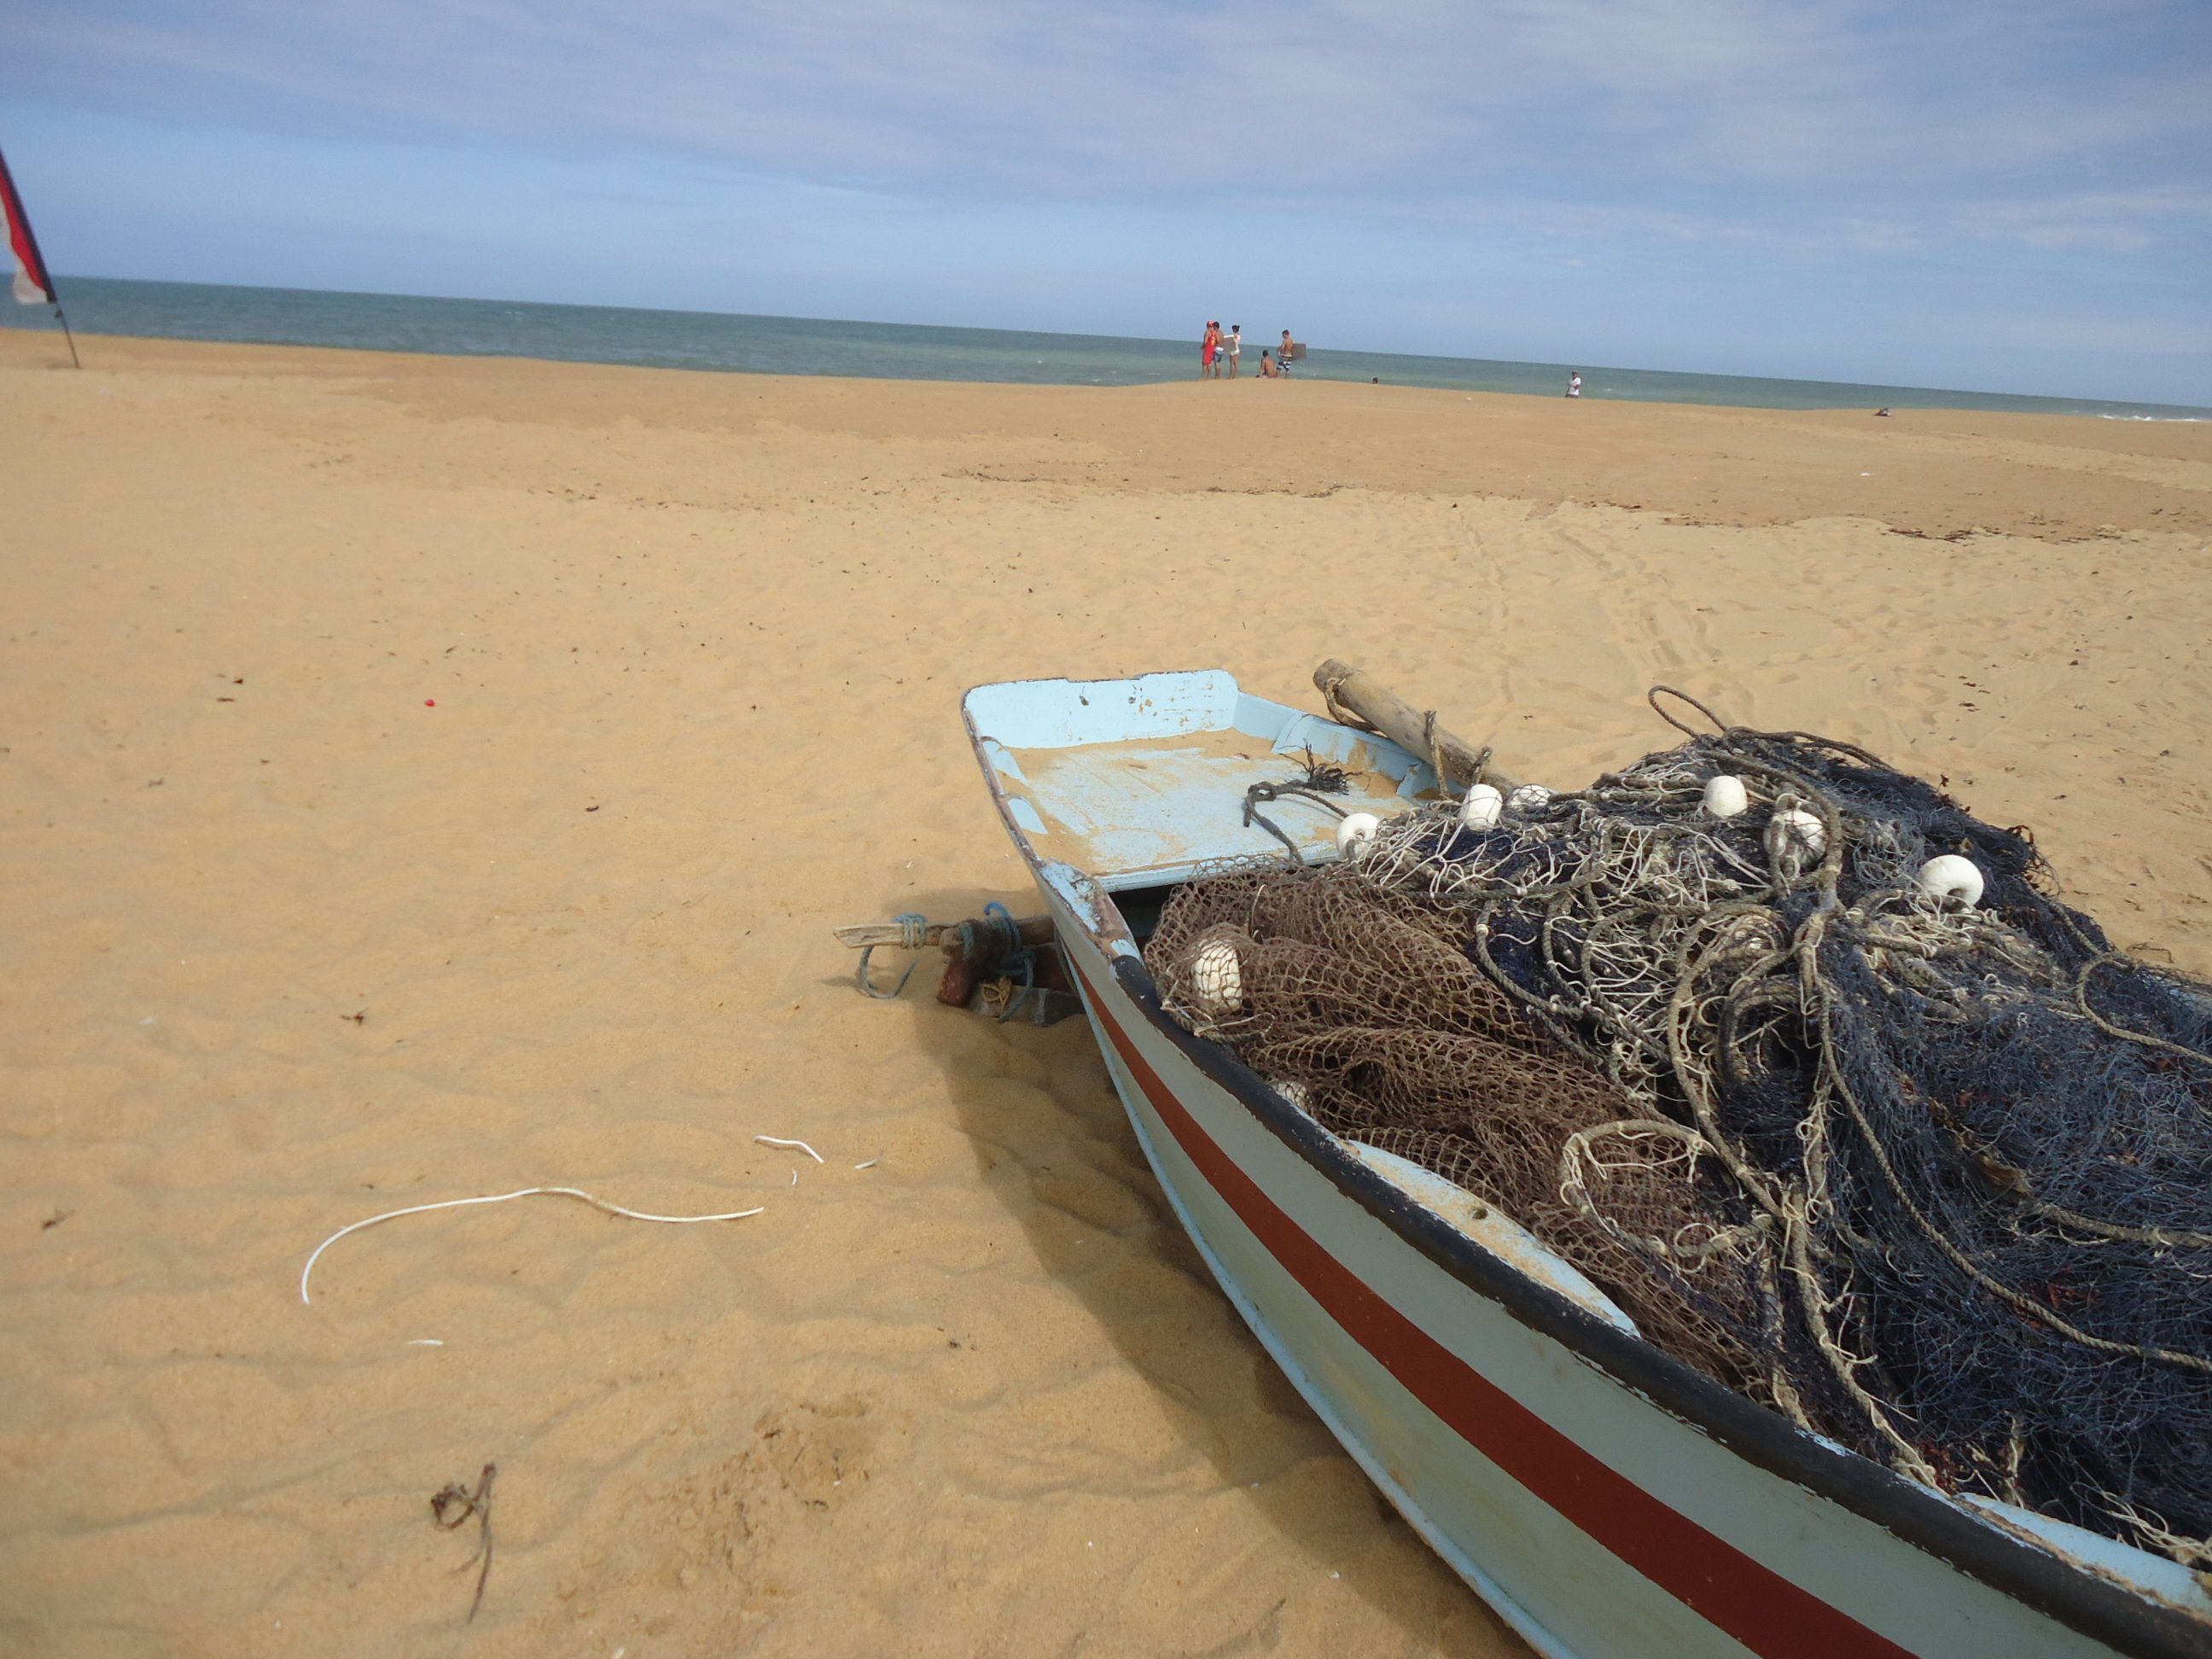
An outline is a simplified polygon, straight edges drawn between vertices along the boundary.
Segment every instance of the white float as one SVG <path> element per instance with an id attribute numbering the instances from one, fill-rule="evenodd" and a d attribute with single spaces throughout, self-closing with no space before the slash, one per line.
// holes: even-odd
<path id="1" fill-rule="evenodd" d="M 1770 822 L 1770 836 L 1781 837 L 1783 845 L 1793 844 L 1802 848 L 1808 860 L 1818 860 L 1824 854 L 1826 846 L 1826 831 L 1821 819 L 1810 812 L 1796 808 L 1784 808 L 1776 812 Z"/>
<path id="2" fill-rule="evenodd" d="M 1959 854 L 1943 854 L 1930 859 L 1919 868 L 1914 883 L 1921 893 L 1940 902 L 1954 900 L 1967 908 L 1978 904 L 1986 888 L 1983 873 L 1971 860 Z"/>
<path id="3" fill-rule="evenodd" d="M 1243 1007 L 1243 996 L 1240 961 L 1233 946 L 1224 940 L 1215 939 L 1202 945 L 1192 960 L 1194 993 L 1203 1012 L 1217 1018 L 1235 1012 Z"/>
<path id="4" fill-rule="evenodd" d="M 1335 843 L 1339 854 L 1354 862 L 1363 855 L 1380 827 L 1380 819 L 1376 815 L 1366 812 L 1354 812 L 1346 815 L 1338 825 L 1335 834 Z"/>
<path id="5" fill-rule="evenodd" d="M 1703 793 L 1703 810 L 1711 817 L 1723 820 L 1736 817 L 1747 810 L 1749 804 L 1747 792 L 1741 780 L 1733 775 L 1719 775 L 1708 781 Z"/>
<path id="6" fill-rule="evenodd" d="M 1476 782 L 1468 788 L 1462 800 L 1460 815 L 1461 823 L 1469 828 L 1480 830 L 1496 827 L 1501 817 L 1505 800 L 1500 791 L 1492 785 Z"/>

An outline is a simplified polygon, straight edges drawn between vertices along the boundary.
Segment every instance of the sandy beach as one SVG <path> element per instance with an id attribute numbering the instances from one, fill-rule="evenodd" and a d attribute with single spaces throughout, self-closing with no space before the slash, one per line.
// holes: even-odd
<path id="1" fill-rule="evenodd" d="M 1731 410 L 1251 380 L 1106 390 L 796 379 L 94 338 L 74 374 L 56 338 L 0 331 L 0 1651 L 27 1656 L 1518 1654 L 1526 1650 L 1386 1507 L 1237 1322 L 1155 1190 L 1084 1024 L 1004 1028 L 932 1002 L 933 957 L 899 1002 L 862 1000 L 833 925 L 1024 902 L 1024 881 L 967 751 L 957 700 L 980 681 L 1224 666 L 1258 694 L 1310 706 L 1322 657 L 1366 665 L 1522 775 L 1565 787 L 1669 742 L 1643 695 L 1664 680 L 1744 723 L 1841 736 L 1946 784 L 1985 819 L 2032 825 L 2068 893 L 2124 942 L 2212 974 L 2212 427 L 1984 413 Z M 378 1211 L 544 1184 L 664 1214 L 765 1208 L 752 1219 L 673 1228 L 610 1218 L 554 1198 L 407 1218 L 342 1240 L 298 1286 L 317 1243 Z M 496 1463 L 495 1560 L 473 1624 L 475 1525 L 437 1530 L 429 1498 Z"/>

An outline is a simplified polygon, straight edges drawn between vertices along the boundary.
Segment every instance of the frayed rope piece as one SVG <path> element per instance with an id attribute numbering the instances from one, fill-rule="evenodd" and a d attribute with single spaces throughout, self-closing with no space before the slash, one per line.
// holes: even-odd
<path id="1" fill-rule="evenodd" d="M 317 1260 L 333 1244 L 351 1233 L 404 1216 L 447 1209 L 500 1203 L 535 1195 L 561 1196 L 574 1199 L 611 1216 L 640 1221 L 678 1224 L 736 1220 L 763 1214 L 765 1206 L 733 1212 L 685 1216 L 666 1216 L 641 1212 L 607 1202 L 581 1189 L 562 1187 L 538 1187 L 505 1194 L 447 1200 L 391 1211 L 351 1224 L 330 1236 L 318 1246 L 303 1267 L 300 1285 L 302 1303 L 311 1305 L 309 1279 Z"/>

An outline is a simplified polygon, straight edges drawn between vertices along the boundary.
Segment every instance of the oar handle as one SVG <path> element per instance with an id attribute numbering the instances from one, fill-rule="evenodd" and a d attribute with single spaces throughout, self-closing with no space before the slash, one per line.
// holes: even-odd
<path id="1" fill-rule="evenodd" d="M 833 929 L 836 939 L 850 948 L 900 945 L 905 931 L 899 922 L 845 925 Z M 1016 923 L 1023 945 L 1032 946 L 1051 943 L 1056 938 L 1053 921 L 1048 916 L 1022 918 Z M 956 922 L 948 924 L 927 923 L 922 930 L 924 945 L 951 948 L 958 945 L 962 924 Z"/>

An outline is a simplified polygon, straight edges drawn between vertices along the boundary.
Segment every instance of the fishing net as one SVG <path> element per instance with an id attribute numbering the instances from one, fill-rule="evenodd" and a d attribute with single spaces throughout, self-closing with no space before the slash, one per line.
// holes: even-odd
<path id="1" fill-rule="evenodd" d="M 1504 1211 L 1606 1291 L 1654 1344 L 1809 1428 L 1945 1492 L 1980 1493 L 2207 1566 L 2212 1559 L 2212 988 L 2113 950 L 2091 919 L 2061 902 L 2027 831 L 1984 824 L 1934 788 L 1849 744 L 1735 728 L 1692 739 L 1571 794 L 1518 793 L 1492 828 L 1471 828 L 1449 801 L 1387 820 L 1356 860 L 1320 867 L 1249 863 L 1203 873 L 1171 898 L 1146 955 L 1171 1011 L 1223 1042 L 1328 1129 L 1431 1169 Z M 1969 860 L 1984 886 L 1978 904 L 1928 887 L 1923 867 L 1944 854 Z M 1740 780 L 1747 808 L 1720 818 L 1704 805 L 1713 779 Z"/>

